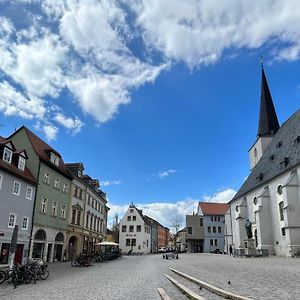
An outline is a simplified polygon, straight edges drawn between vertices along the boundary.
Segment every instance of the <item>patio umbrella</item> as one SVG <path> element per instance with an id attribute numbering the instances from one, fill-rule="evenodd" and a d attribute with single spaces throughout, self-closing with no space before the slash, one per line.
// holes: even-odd
<path id="1" fill-rule="evenodd" d="M 15 225 L 12 236 L 11 240 L 10 249 L 11 256 L 10 259 L 10 267 L 13 267 L 14 263 L 15 253 L 17 247 L 18 233 L 18 225 Z"/>

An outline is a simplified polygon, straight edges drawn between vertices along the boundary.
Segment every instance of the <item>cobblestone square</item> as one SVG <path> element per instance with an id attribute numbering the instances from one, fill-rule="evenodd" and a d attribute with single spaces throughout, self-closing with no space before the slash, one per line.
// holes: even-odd
<path id="1" fill-rule="evenodd" d="M 50 273 L 48 280 L 21 286 L 14 289 L 11 285 L 5 284 L 0 286 L 0 299 L 106 299 L 134 300 L 141 299 L 161 299 L 156 289 L 161 286 L 172 299 L 187 299 L 184 295 L 177 291 L 174 285 L 165 278 L 164 274 L 169 274 L 207 299 L 219 299 L 221 298 L 196 287 L 191 283 L 179 277 L 170 271 L 169 266 L 229 291 L 256 299 L 300 299 L 300 260 L 296 258 L 280 258 L 276 257 L 258 258 L 235 258 L 224 255 L 204 254 L 181 254 L 178 260 L 174 259 L 164 260 L 161 255 L 124 256 L 117 260 L 106 263 L 97 264 L 88 268 L 72 268 L 69 263 L 54 263 L 49 265 Z M 230 279 L 231 285 L 227 284 Z"/>

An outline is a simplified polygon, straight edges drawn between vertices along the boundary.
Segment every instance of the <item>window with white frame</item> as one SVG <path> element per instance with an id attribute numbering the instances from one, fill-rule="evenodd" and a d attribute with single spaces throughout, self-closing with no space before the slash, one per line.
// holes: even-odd
<path id="1" fill-rule="evenodd" d="M 41 210 L 40 208 L 41 213 L 46 213 L 47 211 L 47 198 L 43 197 L 42 196 L 41 203 Z"/>
<path id="2" fill-rule="evenodd" d="M 2 187 L 3 175 L 0 174 L 0 190 Z"/>
<path id="3" fill-rule="evenodd" d="M 16 214 L 12 213 L 10 213 L 9 217 L 8 226 L 9 228 L 13 228 L 15 227 L 16 219 Z"/>
<path id="4" fill-rule="evenodd" d="M 25 217 L 24 215 L 22 222 L 22 228 L 23 230 L 27 230 L 28 228 L 28 219 L 29 221 L 28 217 Z"/>
<path id="5" fill-rule="evenodd" d="M 55 178 L 54 183 L 54 188 L 58 190 L 59 190 L 60 184 L 59 179 L 57 178 Z"/>
<path id="6" fill-rule="evenodd" d="M 3 159 L 3 160 L 9 163 L 11 163 L 12 157 L 12 152 L 13 154 L 12 150 L 5 147 L 4 146 Z"/>
<path id="7" fill-rule="evenodd" d="M 57 216 L 57 203 L 55 200 L 52 204 L 52 208 L 51 213 L 52 216 Z"/>
<path id="8" fill-rule="evenodd" d="M 30 199 L 32 199 L 33 189 L 31 187 L 27 187 L 26 192 L 26 199 L 32 200 Z"/>
<path id="9" fill-rule="evenodd" d="M 64 219 L 65 219 L 66 213 L 66 205 L 61 205 L 61 218 Z"/>
<path id="10" fill-rule="evenodd" d="M 51 151 L 50 157 L 50 161 L 57 166 L 59 166 L 59 157 L 53 153 Z"/>
<path id="11" fill-rule="evenodd" d="M 19 158 L 18 165 L 18 169 L 22 170 L 23 172 L 25 169 L 25 158 L 24 158 L 20 156 Z"/>
<path id="12" fill-rule="evenodd" d="M 49 184 L 50 182 L 50 174 L 47 172 L 45 172 L 44 177 L 44 183 Z"/>
<path id="13" fill-rule="evenodd" d="M 63 192 L 66 193 L 68 192 L 68 184 L 65 183 L 63 186 Z"/>
<path id="14" fill-rule="evenodd" d="M 21 184 L 19 182 L 15 181 L 14 180 L 13 190 L 13 194 L 17 195 L 21 194 L 20 193 Z"/>

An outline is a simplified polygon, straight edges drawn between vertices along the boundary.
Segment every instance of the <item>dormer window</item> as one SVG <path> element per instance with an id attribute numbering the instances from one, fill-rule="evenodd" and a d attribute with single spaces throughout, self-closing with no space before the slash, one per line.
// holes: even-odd
<path id="1" fill-rule="evenodd" d="M 25 157 L 24 159 L 21 155 L 19 158 L 18 165 L 18 169 L 22 170 L 23 172 L 25 169 Z"/>
<path id="2" fill-rule="evenodd" d="M 59 157 L 52 152 L 51 151 L 50 157 L 50 161 L 57 166 L 59 166 Z"/>
<path id="3" fill-rule="evenodd" d="M 82 172 L 79 168 L 78 173 L 78 177 L 81 178 L 82 178 Z"/>
<path id="4" fill-rule="evenodd" d="M 12 157 L 12 152 L 13 154 L 12 150 L 8 149 L 9 148 L 4 147 L 3 158 L 3 160 L 9 163 L 11 163 Z"/>

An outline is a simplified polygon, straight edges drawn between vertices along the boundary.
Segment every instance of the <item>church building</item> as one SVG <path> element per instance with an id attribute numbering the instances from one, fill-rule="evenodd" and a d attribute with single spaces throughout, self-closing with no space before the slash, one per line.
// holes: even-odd
<path id="1" fill-rule="evenodd" d="M 285 122 L 280 127 L 266 77 L 262 66 L 261 97 L 258 130 L 256 140 L 249 150 L 250 166 L 250 174 L 231 201 L 229 202 L 230 206 L 225 219 L 225 249 L 231 246 L 235 249 L 245 249 L 249 243 L 249 234 L 246 233 L 245 223 L 248 219 L 251 223 L 253 245 L 258 254 L 261 250 L 270 255 L 275 255 L 292 257 L 300 254 L 300 188 L 299 184 L 300 168 L 300 109 L 296 112 Z"/>

